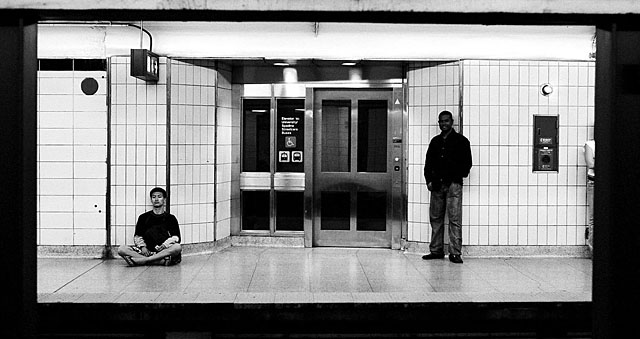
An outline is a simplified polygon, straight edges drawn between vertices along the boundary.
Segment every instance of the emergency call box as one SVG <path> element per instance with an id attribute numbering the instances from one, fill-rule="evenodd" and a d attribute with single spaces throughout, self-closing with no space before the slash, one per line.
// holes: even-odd
<path id="1" fill-rule="evenodd" d="M 534 115 L 534 146 L 539 147 L 557 147 L 558 143 L 558 116 L 540 115 Z"/>
<path id="2" fill-rule="evenodd" d="M 534 115 L 533 124 L 533 171 L 558 171 L 558 131 L 559 127 L 558 122 L 558 116 L 542 115 Z"/>

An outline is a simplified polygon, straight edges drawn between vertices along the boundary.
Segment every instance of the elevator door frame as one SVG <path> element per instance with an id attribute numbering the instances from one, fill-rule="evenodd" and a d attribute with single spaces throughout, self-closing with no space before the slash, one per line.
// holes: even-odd
<path id="1" fill-rule="evenodd" d="M 333 84 L 306 87 L 305 114 L 305 153 L 311 156 L 305 156 L 305 216 L 304 220 L 305 246 L 326 246 L 326 244 L 318 244 L 318 235 L 316 230 L 320 228 L 315 203 L 316 199 L 315 174 L 315 154 L 321 150 L 315 149 L 315 106 L 316 92 L 320 90 L 336 91 L 336 92 L 353 90 L 364 91 L 388 90 L 391 94 L 391 102 L 389 106 L 388 146 L 387 151 L 388 166 L 390 173 L 389 197 L 388 202 L 387 226 L 390 230 L 390 243 L 383 247 L 397 249 L 401 247 L 402 231 L 406 214 L 404 181 L 405 167 L 405 153 L 403 145 L 404 127 L 406 123 L 403 88 L 401 83 L 384 83 L 373 85 L 355 87 L 351 85 L 337 86 Z M 365 243 L 356 243 L 348 247 L 370 247 Z"/>

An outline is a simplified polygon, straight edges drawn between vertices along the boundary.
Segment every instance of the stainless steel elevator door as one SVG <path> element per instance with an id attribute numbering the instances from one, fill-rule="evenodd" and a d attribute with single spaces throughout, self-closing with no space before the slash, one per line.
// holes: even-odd
<path id="1" fill-rule="evenodd" d="M 314 183 L 313 195 L 314 199 L 313 246 L 372 247 L 391 247 L 391 198 L 393 164 L 391 160 L 391 125 L 392 90 L 316 90 L 314 94 Z"/>

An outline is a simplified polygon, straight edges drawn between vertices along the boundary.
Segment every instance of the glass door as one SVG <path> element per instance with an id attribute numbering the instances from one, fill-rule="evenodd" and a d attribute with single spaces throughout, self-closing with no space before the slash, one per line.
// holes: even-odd
<path id="1" fill-rule="evenodd" d="M 242 98 L 242 171 L 240 175 L 240 188 L 241 220 L 239 233 L 245 235 L 302 236 L 304 231 L 304 117 L 305 99 L 297 98 Z"/>
<path id="2" fill-rule="evenodd" d="M 314 203 L 313 246 L 378 247 L 391 247 L 392 185 L 392 174 L 394 167 L 391 157 L 391 117 L 393 90 L 316 90 L 314 94 Z"/>

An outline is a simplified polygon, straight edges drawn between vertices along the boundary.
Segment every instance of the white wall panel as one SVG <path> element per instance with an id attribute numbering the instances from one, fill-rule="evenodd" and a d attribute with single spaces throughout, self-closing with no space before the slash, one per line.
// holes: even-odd
<path id="1" fill-rule="evenodd" d="M 107 169 L 106 164 L 107 131 L 106 116 L 107 112 L 106 99 L 106 72 L 102 71 L 38 71 L 38 245 L 93 245 L 105 243 L 106 221 L 105 214 Z M 99 90 L 94 96 L 86 96 L 80 89 L 80 82 L 89 76 L 97 80 Z M 90 228 L 94 230 L 79 237 L 75 230 Z"/>

